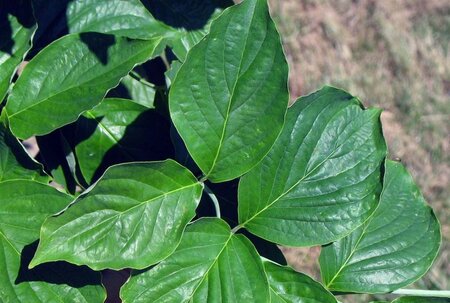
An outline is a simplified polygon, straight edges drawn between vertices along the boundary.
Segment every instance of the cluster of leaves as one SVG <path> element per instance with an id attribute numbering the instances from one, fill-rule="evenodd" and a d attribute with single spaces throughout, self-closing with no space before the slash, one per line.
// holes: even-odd
<path id="1" fill-rule="evenodd" d="M 329 86 L 300 99 L 288 108 L 289 95 L 287 87 L 288 68 L 278 33 L 270 16 L 266 0 L 246 0 L 237 6 L 227 1 L 51 0 L 0 1 L 0 99 L 2 103 L 0 134 L 0 302 L 102 302 L 106 297 L 99 278 L 101 269 L 136 269 L 120 292 L 123 302 L 338 302 L 331 292 L 386 293 L 408 285 L 422 276 L 432 264 L 440 245 L 439 223 L 403 165 L 388 159 L 378 109 L 365 109 L 356 97 Z M 291 246 L 323 245 L 320 259 L 323 285 L 289 267 L 275 244 Z M 36 160 L 29 157 L 20 141 L 35 136 L 40 150 Z M 19 77 L 13 76 L 23 60 L 29 61 Z M 399 298 L 395 302 L 421 302 L 419 298 Z"/>

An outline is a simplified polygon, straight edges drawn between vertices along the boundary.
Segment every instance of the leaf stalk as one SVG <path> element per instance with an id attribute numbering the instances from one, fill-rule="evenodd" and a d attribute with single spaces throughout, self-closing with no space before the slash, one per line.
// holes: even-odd
<path id="1" fill-rule="evenodd" d="M 431 297 L 450 298 L 450 291 L 446 290 L 433 290 L 413 289 L 399 289 L 397 290 L 392 292 L 392 294 L 399 295 L 407 295 L 414 296 Z"/>
<path id="2" fill-rule="evenodd" d="M 219 201 L 218 200 L 216 196 L 209 187 L 205 184 L 204 185 L 205 192 L 206 192 L 213 203 L 215 208 L 216 216 L 217 218 L 221 218 L 221 214 Z"/>

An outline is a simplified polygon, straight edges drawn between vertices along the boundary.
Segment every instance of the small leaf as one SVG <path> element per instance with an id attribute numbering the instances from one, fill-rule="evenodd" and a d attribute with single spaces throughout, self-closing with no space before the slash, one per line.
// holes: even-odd
<path id="1" fill-rule="evenodd" d="M 0 4 L 0 104 L 7 93 L 12 78 L 18 65 L 20 64 L 30 47 L 30 41 L 32 36 L 35 31 L 36 27 L 31 7 L 31 0 L 16 1 L 1 1 Z"/>
<path id="2" fill-rule="evenodd" d="M 103 34 L 89 33 L 79 35 L 75 34 L 66 36 L 49 45 L 31 60 L 16 83 L 8 99 L 6 108 L 10 121 L 11 130 L 18 138 L 27 138 L 33 135 L 42 135 L 71 122 L 75 121 L 81 113 L 92 108 L 102 100 L 108 90 L 118 84 L 121 78 L 125 76 L 135 65 L 151 58 L 158 49 L 161 39 L 145 41 L 132 40 Z"/>
<path id="3" fill-rule="evenodd" d="M 106 168 L 114 164 L 137 161 L 152 160 L 164 160 L 173 153 L 169 136 L 170 124 L 159 114 L 155 111 L 125 99 L 105 99 L 93 109 L 85 112 L 75 125 L 74 140 L 78 142 L 75 147 L 76 154 L 81 171 L 86 181 L 90 184 L 103 174 Z"/>
<path id="4" fill-rule="evenodd" d="M 84 271 L 83 279 L 91 284 L 94 279 L 99 285 L 90 285 L 86 284 L 76 287 L 67 285 L 72 277 L 64 277 L 64 283 L 49 283 L 49 280 L 57 281 L 56 272 L 49 272 L 50 268 L 43 268 L 29 271 L 24 263 L 28 257 L 28 249 L 34 241 L 38 239 L 41 225 L 47 217 L 63 209 L 71 201 L 71 197 L 62 193 L 51 187 L 36 182 L 23 180 L 0 182 L 0 269 L 0 302 L 39 303 L 55 302 L 68 303 L 76 302 L 85 303 L 99 303 L 104 301 L 105 293 L 100 283 L 100 274 Z M 74 275 L 79 272 L 66 272 Z"/>
<path id="5" fill-rule="evenodd" d="M 158 302 L 197 303 L 215 302 L 230 303 L 240 302 L 253 303 L 259 303 L 270 302 L 269 287 L 260 257 L 251 243 L 244 236 L 232 234 L 229 227 L 223 220 L 212 218 L 203 218 L 188 226 L 179 246 L 173 254 L 150 270 L 132 277 L 121 290 L 121 297 L 124 303 Z"/>
<path id="6" fill-rule="evenodd" d="M 427 205 L 412 178 L 401 164 L 391 161 L 387 161 L 383 192 L 381 197 L 379 206 L 371 218 L 361 227 L 346 237 L 322 248 L 320 263 L 323 281 L 330 290 L 346 292 L 379 293 L 389 292 L 410 284 L 418 279 L 427 272 L 438 252 L 440 243 L 440 233 L 439 224 L 431 208 Z"/>
<path id="7" fill-rule="evenodd" d="M 242 3 L 226 10 L 212 22 L 209 34 L 191 50 L 186 61 L 181 67 L 171 87 L 169 98 L 171 117 L 188 150 L 207 178 L 213 182 L 221 182 L 233 179 L 247 172 L 261 160 L 272 146 L 282 127 L 288 100 L 287 80 L 288 70 L 279 35 L 269 14 L 266 0 L 247 0 Z"/>
<path id="8" fill-rule="evenodd" d="M 42 165 L 31 158 L 22 145 L 10 132 L 7 126 L 6 118 L 3 112 L 0 119 L 0 182 L 19 179 L 33 180 L 44 183 L 49 183 L 50 177 L 44 173 Z"/>
<path id="9" fill-rule="evenodd" d="M 332 294 L 327 291 L 322 285 L 306 275 L 295 271 L 291 268 L 286 266 L 281 266 L 271 262 L 265 261 L 264 264 L 270 287 L 271 293 L 271 303 L 337 303 L 337 301 Z"/>
<path id="10" fill-rule="evenodd" d="M 380 111 L 375 109 L 363 110 L 358 99 L 341 90 L 330 87 L 326 87 L 313 94 L 299 99 L 288 111 L 285 127 L 272 149 L 263 161 L 249 173 L 241 178 L 239 189 L 239 220 L 241 225 L 256 235 L 276 243 L 291 246 L 308 246 L 328 243 L 344 236 L 362 224 L 375 210 L 381 190 L 381 170 L 386 148 L 379 119 Z"/>
<path id="11" fill-rule="evenodd" d="M 79 265 L 86 265 L 95 270 L 133 268 L 142 269 L 158 262 L 170 255 L 176 248 L 186 225 L 195 216 L 195 209 L 201 196 L 202 186 L 188 170 L 171 160 L 160 162 L 132 163 L 114 166 L 108 169 L 100 180 L 88 191 L 77 199 L 63 214 L 46 220 L 41 231 L 41 238 L 37 252 L 30 265 L 32 267 L 45 262 L 62 260 Z"/>
<path id="12" fill-rule="evenodd" d="M 125 95 L 134 102 L 148 108 L 155 108 L 155 103 L 154 105 L 156 91 L 154 86 L 149 85 L 151 84 L 144 83 L 137 79 L 128 75 L 122 79 L 120 85 L 116 88 L 120 93 L 122 89 L 124 94 Z"/>

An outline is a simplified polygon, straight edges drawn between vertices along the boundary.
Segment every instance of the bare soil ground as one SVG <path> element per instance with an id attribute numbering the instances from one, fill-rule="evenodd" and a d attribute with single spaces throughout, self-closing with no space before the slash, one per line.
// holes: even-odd
<path id="1" fill-rule="evenodd" d="M 318 89 L 326 83 L 346 89 L 361 99 L 366 105 L 384 108 L 382 117 L 385 136 L 388 142 L 391 158 L 400 160 L 407 166 L 440 219 L 444 238 L 440 254 L 431 271 L 414 286 L 432 289 L 450 289 L 450 67 L 450 1 L 444 0 L 270 0 L 272 13 L 282 35 L 286 53 L 290 64 L 290 87 L 292 99 Z M 317 260 L 320 248 L 294 249 L 283 248 L 291 264 L 301 271 L 307 272 L 319 279 Z M 374 297 L 360 298 L 356 302 L 367 302 Z"/>

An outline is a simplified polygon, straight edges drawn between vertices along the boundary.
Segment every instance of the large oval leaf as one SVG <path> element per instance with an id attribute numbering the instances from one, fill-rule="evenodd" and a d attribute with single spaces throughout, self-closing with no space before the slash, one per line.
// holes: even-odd
<path id="1" fill-rule="evenodd" d="M 136 276 L 132 276 L 130 280 L 121 290 L 121 297 L 124 303 L 164 302 L 191 303 L 210 303 L 214 302 L 231 303 L 239 302 L 254 303 L 270 302 L 268 283 L 261 260 L 252 244 L 244 236 L 231 233 L 229 226 L 221 219 L 208 218 L 199 220 L 188 227 L 178 248 L 172 255 L 148 271 Z"/>
<path id="2" fill-rule="evenodd" d="M 50 178 L 44 172 L 41 164 L 40 164 L 30 157 L 22 145 L 10 132 L 7 126 L 7 120 L 3 112 L 0 118 L 0 182 L 3 182 L 7 180 L 13 180 L 20 179 L 33 180 L 44 183 L 48 182 Z"/>
<path id="3" fill-rule="evenodd" d="M 36 27 L 31 7 L 31 0 L 24 0 L 20 1 L 1 1 L 0 4 L 0 101 L 1 103 L 6 94 L 10 85 L 10 81 L 17 67 L 23 59 L 23 58 L 30 47 L 30 41 Z"/>
<path id="4" fill-rule="evenodd" d="M 160 44 L 160 39 L 141 41 L 101 34 L 91 33 L 87 34 L 75 34 L 66 36 L 49 45 L 30 61 L 14 86 L 6 106 L 12 132 L 18 137 L 27 138 L 33 135 L 42 135 L 71 122 L 75 121 L 81 113 L 97 105 L 103 98 L 107 91 L 118 84 L 121 78 L 125 76 L 136 64 L 143 62 L 152 57 Z"/>
<path id="5" fill-rule="evenodd" d="M 295 271 L 291 268 L 286 266 L 281 266 L 271 262 L 266 261 L 264 264 L 270 287 L 271 293 L 271 303 L 338 303 L 334 296 L 325 289 L 322 285 L 306 275 Z"/>
<path id="6" fill-rule="evenodd" d="M 344 292 L 383 293 L 395 290 L 413 282 L 426 273 L 436 256 L 440 246 L 440 230 L 438 221 L 431 208 L 427 206 L 419 190 L 405 168 L 399 163 L 387 160 L 383 192 L 381 196 L 379 206 L 371 218 L 362 226 L 348 236 L 330 245 L 323 247 L 320 258 L 322 279 L 329 289 Z"/>
<path id="7" fill-rule="evenodd" d="M 377 205 L 381 187 L 381 169 L 386 150 L 379 119 L 380 111 L 375 109 L 363 110 L 359 100 L 345 92 L 331 87 L 326 87 L 315 93 L 301 98 L 288 110 L 286 124 L 280 136 L 266 158 L 255 168 L 241 179 L 239 190 L 239 218 L 241 225 L 256 235 L 279 244 L 295 246 L 305 246 L 328 243 L 344 236 L 362 224 L 373 212 Z"/>
<path id="8" fill-rule="evenodd" d="M 133 163 L 114 166 L 108 169 L 104 175 L 91 190 L 77 199 L 63 214 L 50 218 L 43 224 L 39 246 L 35 256 L 30 265 L 35 266 L 41 263 L 62 260 L 75 264 L 88 266 L 95 270 L 105 269 L 144 268 L 161 261 L 173 252 L 178 244 L 185 226 L 195 215 L 195 209 L 201 196 L 202 186 L 188 170 L 171 160 L 161 162 Z"/>
<path id="9" fill-rule="evenodd" d="M 126 162 L 149 160 L 164 160 L 173 153 L 169 135 L 170 125 L 168 121 L 155 111 L 125 99 L 105 99 L 93 109 L 85 112 L 81 118 L 77 121 L 75 127 L 74 138 L 78 143 L 75 147 L 76 154 L 83 177 L 90 184 L 101 176 L 106 168 L 114 164 Z"/>
<path id="10" fill-rule="evenodd" d="M 151 15 L 139 0 L 81 0 L 69 2 L 66 13 L 69 33 L 94 32 L 106 33 L 137 39 L 147 39 L 160 38 L 170 34 L 170 28 L 157 20 Z"/>
<path id="11" fill-rule="evenodd" d="M 282 127 L 288 99 L 287 82 L 287 65 L 280 42 L 280 38 L 274 24 L 269 15 L 266 0 L 248 0 L 224 11 L 221 16 L 212 22 L 209 35 L 191 50 L 185 62 L 178 73 L 171 88 L 169 99 L 172 119 L 193 158 L 208 179 L 214 182 L 219 182 L 233 179 L 245 173 L 261 160 L 272 146 Z"/>
<path id="12" fill-rule="evenodd" d="M 57 38 L 69 33 L 96 32 L 116 35 L 136 39 L 151 39 L 174 35 L 173 29 L 155 19 L 139 0 L 33 0 L 33 6 L 38 25 L 38 29 L 34 39 L 40 45 L 50 42 Z"/>
<path id="13" fill-rule="evenodd" d="M 76 287 L 70 286 L 70 280 L 77 277 L 71 276 L 66 276 L 61 281 L 57 275 L 61 273 L 56 265 L 28 270 L 27 266 L 30 259 L 30 253 L 34 252 L 32 243 L 38 239 L 41 225 L 47 217 L 63 209 L 71 200 L 70 196 L 61 193 L 53 188 L 36 182 L 23 180 L 0 182 L 0 302 L 21 302 L 25 303 L 34 302 L 46 303 L 51 302 L 70 303 L 74 302 L 87 303 L 103 302 L 106 295 L 100 283 L 100 274 L 87 271 L 78 271 L 70 272 L 66 266 L 66 272 L 75 275 L 82 273 L 85 281 Z M 98 285 L 87 285 L 94 282 Z"/>

